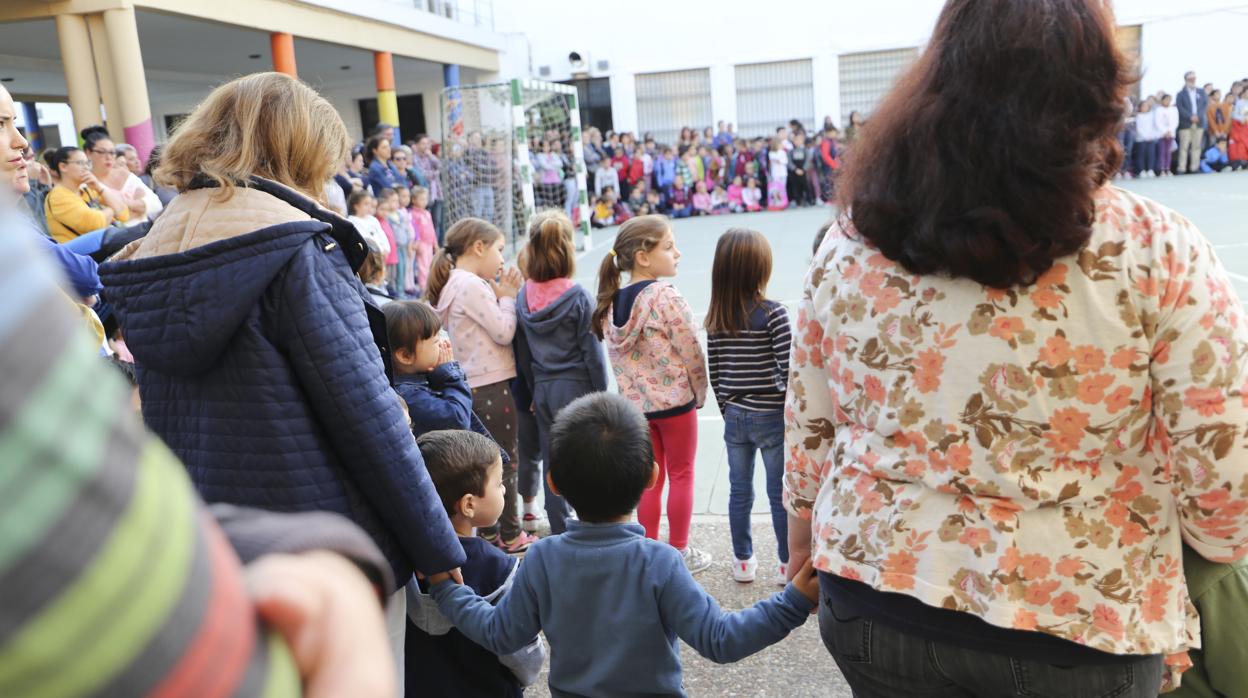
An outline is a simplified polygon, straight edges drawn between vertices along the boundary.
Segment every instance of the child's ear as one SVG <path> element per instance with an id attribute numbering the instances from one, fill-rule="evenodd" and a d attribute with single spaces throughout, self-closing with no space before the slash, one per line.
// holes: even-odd
<path id="1" fill-rule="evenodd" d="M 402 364 L 413 364 L 416 360 L 415 352 L 406 347 L 401 347 L 393 350 L 394 357 Z"/>
<path id="2" fill-rule="evenodd" d="M 472 244 L 471 249 L 474 255 L 480 256 L 484 255 L 486 247 L 485 243 L 481 240 L 477 240 Z"/>
<path id="3" fill-rule="evenodd" d="M 546 481 L 552 493 L 557 496 L 562 496 L 561 493 L 556 486 L 553 480 L 552 473 L 548 470 L 546 474 Z"/>
<path id="4" fill-rule="evenodd" d="M 456 508 L 460 515 L 470 520 L 475 512 L 476 497 L 470 493 L 462 496 L 456 503 Z"/>

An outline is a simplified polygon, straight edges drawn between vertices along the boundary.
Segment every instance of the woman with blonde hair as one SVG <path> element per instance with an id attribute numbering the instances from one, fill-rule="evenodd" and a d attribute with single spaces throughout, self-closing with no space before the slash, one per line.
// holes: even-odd
<path id="1" fill-rule="evenodd" d="M 180 191 L 146 237 L 127 246 L 100 271 L 137 364 L 145 421 L 185 463 L 198 490 L 207 500 L 281 511 L 330 511 L 346 516 L 368 531 L 386 555 L 399 586 L 383 590 L 392 596 L 386 619 L 401 668 L 405 606 L 401 585 L 418 570 L 426 574 L 457 569 L 465 557 L 430 479 L 387 376 L 385 319 L 355 275 L 369 248 L 351 223 L 319 205 L 324 187 L 349 150 L 347 131 L 334 108 L 309 87 L 281 73 L 262 73 L 239 78 L 214 90 L 181 125 L 165 148 L 155 177 Z"/>

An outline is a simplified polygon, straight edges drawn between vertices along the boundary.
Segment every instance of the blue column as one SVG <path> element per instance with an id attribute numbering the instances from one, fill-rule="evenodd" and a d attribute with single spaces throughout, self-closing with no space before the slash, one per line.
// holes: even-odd
<path id="1" fill-rule="evenodd" d="M 444 134 L 444 139 L 451 137 L 464 137 L 462 102 L 459 90 L 452 90 L 446 93 L 447 104 L 448 124 L 449 133 Z M 444 64 L 443 68 L 444 84 L 446 88 L 456 88 L 460 86 L 460 77 L 459 66 L 455 64 Z"/>
<path id="2" fill-rule="evenodd" d="M 37 105 L 33 102 L 23 102 L 24 118 L 27 136 L 30 146 L 36 154 L 43 149 L 43 140 L 39 123 Z"/>

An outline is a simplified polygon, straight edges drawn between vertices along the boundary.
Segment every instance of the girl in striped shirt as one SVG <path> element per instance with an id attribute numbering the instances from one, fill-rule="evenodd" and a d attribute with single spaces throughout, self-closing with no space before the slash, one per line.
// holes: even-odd
<path id="1" fill-rule="evenodd" d="M 757 231 L 733 228 L 719 238 L 712 268 L 712 294 L 707 319 L 709 380 L 725 421 L 724 435 L 730 470 L 729 520 L 734 554 L 733 578 L 741 583 L 753 582 L 757 569 L 750 529 L 756 452 L 761 452 L 766 472 L 766 486 L 780 563 L 779 583 L 783 583 L 788 559 L 786 514 L 782 502 L 784 463 L 784 433 L 783 414 L 789 362 L 790 323 L 783 305 L 765 298 L 765 290 L 772 271 L 772 254 L 766 238 Z"/>

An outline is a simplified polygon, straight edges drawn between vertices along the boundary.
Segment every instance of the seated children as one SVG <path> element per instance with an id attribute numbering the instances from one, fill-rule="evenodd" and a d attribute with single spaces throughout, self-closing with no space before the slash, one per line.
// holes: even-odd
<path id="1" fill-rule="evenodd" d="M 613 206 L 608 195 L 603 194 L 596 197 L 594 206 L 591 217 L 591 225 L 595 228 L 604 228 L 616 224 Z M 607 191 L 611 190 L 608 186 Z"/>
<path id="2" fill-rule="evenodd" d="M 692 197 L 692 203 L 693 215 L 710 215 L 712 208 L 712 203 L 710 195 L 707 190 L 707 186 L 705 180 L 698 180 L 695 184 L 695 191 Z"/>
<path id="3" fill-rule="evenodd" d="M 572 504 L 580 519 L 569 521 L 567 533 L 538 541 L 529 550 L 510 590 L 495 607 L 445 574 L 430 576 L 431 592 L 441 610 L 465 636 L 500 654 L 522 648 L 541 629 L 551 644 L 550 689 L 555 695 L 684 695 L 677 637 L 711 660 L 722 663 L 739 660 L 783 639 L 791 630 L 803 624 L 816 604 L 818 584 L 808 561 L 785 590 L 744 610 L 727 613 L 695 582 L 675 548 L 646 538 L 633 516 L 641 495 L 658 477 L 648 425 L 640 410 L 620 395 L 600 392 L 578 398 L 559 413 L 550 436 L 549 484 Z"/>
<path id="4" fill-rule="evenodd" d="M 761 208 L 762 194 L 757 181 L 754 177 L 750 177 L 746 186 L 742 193 L 742 198 L 746 211 L 751 212 L 758 212 Z"/>
<path id="5" fill-rule="evenodd" d="M 723 186 L 719 184 L 716 184 L 711 194 L 711 213 L 716 215 L 729 213 L 729 205 L 727 195 Z"/>
<path id="6" fill-rule="evenodd" d="M 650 214 L 666 214 L 667 210 L 662 193 L 657 189 L 652 189 L 646 192 L 645 203 Z M 637 215 L 644 215 L 638 212 Z"/>
<path id="7" fill-rule="evenodd" d="M 674 218 L 686 218 L 690 216 L 692 212 L 691 202 L 689 193 L 683 175 L 676 175 L 673 182 L 668 198 L 668 215 Z"/>
<path id="8" fill-rule="evenodd" d="M 739 175 L 734 177 L 727 190 L 728 209 L 733 213 L 740 213 L 744 211 L 745 207 L 743 199 L 743 192 L 744 188 L 742 184 L 743 180 L 742 176 Z"/>
<path id="9" fill-rule="evenodd" d="M 417 440 L 428 472 L 465 550 L 466 561 L 460 569 L 465 585 L 478 595 L 495 602 L 511 589 L 520 562 L 474 534 L 474 528 L 495 525 L 504 506 L 501 452 L 492 440 L 470 431 L 446 430 L 429 432 Z M 522 696 L 522 686 L 533 683 L 540 672 L 546 651 L 534 632 L 518 652 L 499 656 L 466 638 L 447 622 L 415 578 L 407 586 L 408 626 L 405 643 L 406 696 Z"/>

